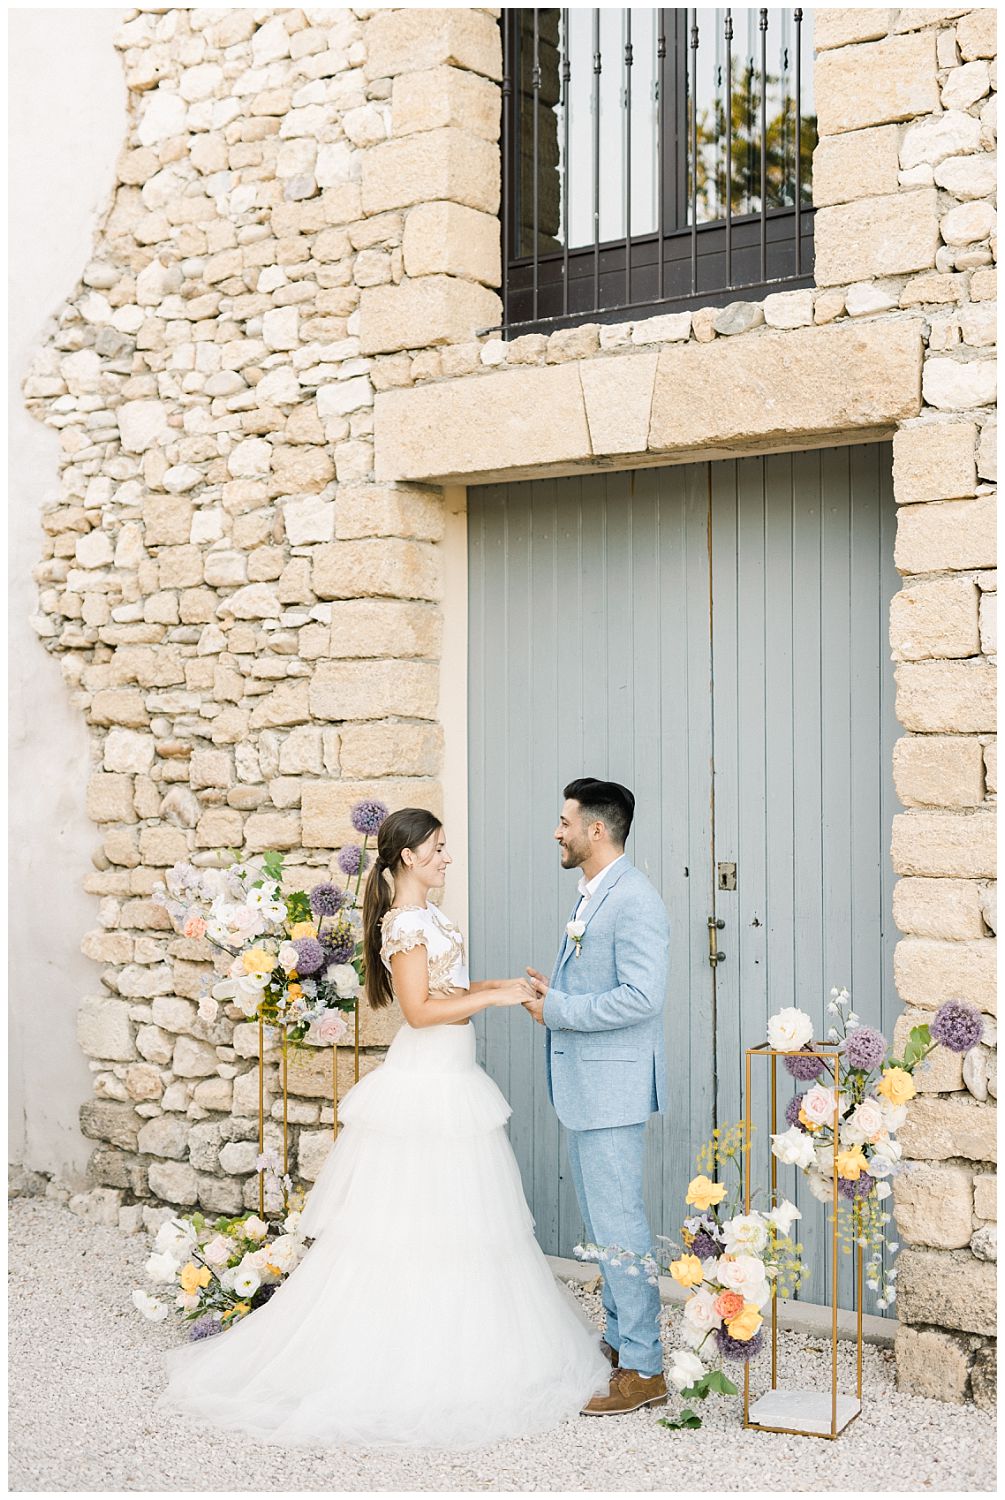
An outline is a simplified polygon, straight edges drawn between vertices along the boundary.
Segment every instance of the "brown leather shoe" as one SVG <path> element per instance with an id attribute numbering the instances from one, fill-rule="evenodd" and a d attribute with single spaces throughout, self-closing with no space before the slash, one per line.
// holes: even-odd
<path id="1" fill-rule="evenodd" d="M 607 1395 L 594 1396 L 580 1411 L 586 1415 L 611 1415 L 628 1413 L 646 1406 L 664 1406 L 667 1402 L 667 1388 L 662 1373 L 649 1377 L 644 1376 L 637 1371 L 618 1367 L 612 1371 L 609 1391 Z"/>
<path id="2" fill-rule="evenodd" d="M 600 1350 L 611 1366 L 615 1369 L 619 1367 L 619 1352 L 615 1349 L 603 1338 L 600 1343 Z"/>

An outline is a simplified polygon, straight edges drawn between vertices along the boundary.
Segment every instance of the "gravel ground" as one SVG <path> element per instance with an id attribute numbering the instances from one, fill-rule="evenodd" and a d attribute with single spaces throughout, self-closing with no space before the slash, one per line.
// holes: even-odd
<path id="1" fill-rule="evenodd" d="M 670 1432 L 656 1424 L 660 1412 L 646 1411 L 619 1418 L 570 1420 L 549 1434 L 466 1453 L 282 1449 L 174 1422 L 151 1409 L 162 1383 L 160 1354 L 182 1336 L 179 1323 L 148 1324 L 131 1306 L 130 1291 L 142 1284 L 148 1238 L 90 1224 L 50 1200 L 16 1199 L 10 1204 L 10 1491 L 69 1491 L 589 1492 L 762 1491 L 994 1491 L 994 1419 L 970 1407 L 958 1408 L 896 1393 L 892 1352 L 866 1345 L 864 1370 L 865 1412 L 837 1442 L 742 1431 L 739 1401 L 709 1398 L 702 1431 Z M 788 1383 L 829 1389 L 829 1345 L 795 1332 L 781 1336 L 781 1367 Z M 842 1390 L 853 1390 L 854 1346 L 841 1346 Z M 596 1296 L 580 1292 L 591 1314 L 600 1312 Z M 755 1364 L 754 1389 L 763 1389 L 764 1373 Z M 670 1415 L 682 1405 L 672 1394 Z"/>

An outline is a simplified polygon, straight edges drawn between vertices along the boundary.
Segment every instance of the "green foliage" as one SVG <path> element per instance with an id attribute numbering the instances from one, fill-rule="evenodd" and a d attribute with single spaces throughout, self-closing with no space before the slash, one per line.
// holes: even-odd
<path id="1" fill-rule="evenodd" d="M 285 896 L 289 924 L 292 926 L 304 921 L 312 921 L 313 917 L 308 896 L 303 891 L 296 891 Z"/>
<path id="2" fill-rule="evenodd" d="M 692 1429 L 702 1428 L 702 1420 L 696 1413 L 689 1408 L 685 1408 L 677 1419 L 660 1418 L 657 1424 L 671 1430 Z"/>
<path id="3" fill-rule="evenodd" d="M 270 879 L 277 882 L 281 881 L 283 872 L 284 856 L 281 852 L 273 850 L 266 850 L 262 856 L 265 875 Z"/>
<path id="4" fill-rule="evenodd" d="M 912 1070 L 921 1060 L 932 1045 L 930 1030 L 928 1024 L 912 1027 L 905 1050 L 902 1065 L 908 1072 Z"/>

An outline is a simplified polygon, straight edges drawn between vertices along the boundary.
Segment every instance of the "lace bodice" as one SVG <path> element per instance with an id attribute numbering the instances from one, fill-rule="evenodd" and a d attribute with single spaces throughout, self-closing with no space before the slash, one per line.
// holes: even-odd
<path id="1" fill-rule="evenodd" d="M 435 905 L 430 903 L 425 907 L 390 908 L 382 920 L 381 959 L 389 971 L 392 954 L 409 951 L 420 944 L 427 949 L 430 992 L 445 992 L 455 988 L 468 989 L 470 981 L 465 960 L 464 940 L 461 933 Z"/>

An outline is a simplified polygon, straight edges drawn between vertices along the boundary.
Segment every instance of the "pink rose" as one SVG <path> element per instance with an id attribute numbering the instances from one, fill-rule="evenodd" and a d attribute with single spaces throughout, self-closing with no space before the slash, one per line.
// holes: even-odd
<path id="1" fill-rule="evenodd" d="M 348 1032 L 348 1024 L 340 1012 L 333 1010 L 324 1015 L 315 1023 L 314 1030 L 315 1039 L 322 1045 L 336 1045 L 344 1039 Z"/>
<path id="2" fill-rule="evenodd" d="M 202 917 L 196 914 L 192 914 L 186 919 L 183 929 L 183 935 L 188 938 L 195 939 L 200 939 L 205 935 L 206 929 L 206 922 Z"/>

